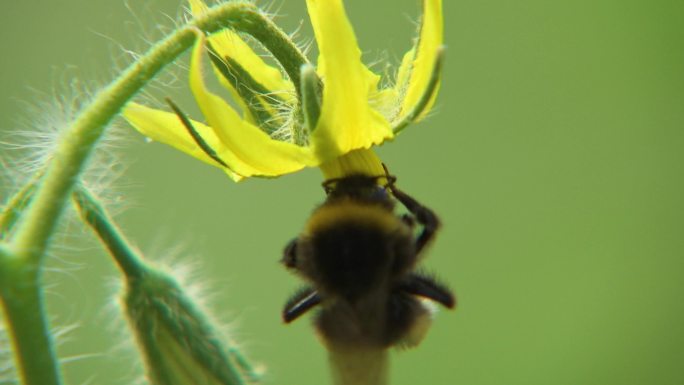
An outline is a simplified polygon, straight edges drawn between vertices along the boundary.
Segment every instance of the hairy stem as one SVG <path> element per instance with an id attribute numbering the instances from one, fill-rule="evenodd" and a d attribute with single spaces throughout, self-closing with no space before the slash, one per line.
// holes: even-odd
<path id="1" fill-rule="evenodd" d="M 146 367 L 153 385 L 167 385 L 207 383 L 226 385 L 242 385 L 259 377 L 236 347 L 222 340 L 220 334 L 207 317 L 171 276 L 145 264 L 142 255 L 134 250 L 117 226 L 94 196 L 83 187 L 79 187 L 74 193 L 74 200 L 84 220 L 88 223 L 115 260 L 126 277 L 126 291 L 124 306 L 146 363 Z M 208 378 L 215 379 L 208 382 Z"/>
<path id="2" fill-rule="evenodd" d="M 166 65 L 172 62 L 194 43 L 198 30 L 208 34 L 227 27 L 251 34 L 273 53 L 297 85 L 299 66 L 306 61 L 301 54 L 282 32 L 253 5 L 246 3 L 231 3 L 218 5 L 184 27 L 180 28 L 152 47 L 137 61 L 129 66 L 120 76 L 99 92 L 91 103 L 85 106 L 62 135 L 55 152 L 33 194 L 30 204 L 23 211 L 10 236 L 0 241 L 0 295 L 11 334 L 17 361 L 25 385 L 57 385 L 61 383 L 59 369 L 54 354 L 42 298 L 41 268 L 51 236 L 71 191 L 90 154 L 107 126 L 119 113 L 126 103 Z M 9 228 L 17 218 L 2 216 L 3 227 Z"/>
<path id="3" fill-rule="evenodd" d="M 11 230 L 20 217 L 23 210 L 29 204 L 36 189 L 37 182 L 40 178 L 40 173 L 36 175 L 13 196 L 9 199 L 7 204 L 0 213 L 0 242 L 8 237 Z"/>
<path id="4" fill-rule="evenodd" d="M 73 194 L 74 200 L 84 221 L 93 229 L 109 252 L 121 270 L 128 279 L 133 279 L 138 278 L 145 273 L 145 266 L 140 255 L 130 246 L 118 227 L 111 219 L 104 209 L 90 192 L 84 188 L 77 188 Z"/>
<path id="5" fill-rule="evenodd" d="M 13 253 L 20 258 L 26 258 L 35 262 L 40 261 L 68 196 L 89 155 L 106 127 L 132 97 L 166 65 L 170 63 L 193 44 L 198 29 L 206 33 L 211 33 L 226 27 L 251 34 L 272 52 L 297 86 L 299 82 L 299 67 L 307 61 L 283 32 L 279 29 L 254 6 L 246 3 L 225 3 L 212 8 L 190 24 L 176 31 L 155 45 L 143 56 L 96 96 L 93 102 L 84 109 L 69 127 L 60 141 L 32 203 L 19 224 L 12 242 Z"/>
<path id="6" fill-rule="evenodd" d="M 53 348 L 47 321 L 45 316 L 39 271 L 35 268 L 28 266 L 15 259 L 9 259 L 3 252 L 0 256 L 0 291 L 6 321 L 22 383 L 26 385 L 61 385 L 61 375 Z"/>

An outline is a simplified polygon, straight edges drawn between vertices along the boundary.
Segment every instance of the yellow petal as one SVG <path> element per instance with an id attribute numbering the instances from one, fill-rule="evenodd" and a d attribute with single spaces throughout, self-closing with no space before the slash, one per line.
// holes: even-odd
<path id="1" fill-rule="evenodd" d="M 388 120 L 396 115 L 398 108 L 397 101 L 399 97 L 397 90 L 393 87 L 381 88 L 381 76 L 373 72 L 369 69 L 366 70 L 369 84 L 368 95 L 368 102 L 371 108 L 377 111 Z"/>
<path id="2" fill-rule="evenodd" d="M 196 17 L 204 13 L 208 8 L 204 1 L 200 0 L 189 0 L 189 2 L 193 16 Z"/>
<path id="3" fill-rule="evenodd" d="M 202 70 L 205 39 L 199 38 L 193 51 L 190 70 L 190 87 L 200 108 L 225 150 L 222 154 L 222 160 L 228 164 L 231 169 L 241 176 L 276 176 L 296 171 L 306 166 L 317 165 L 309 148 L 301 147 L 293 144 L 271 139 L 268 135 L 252 124 L 242 119 L 223 99 L 209 91 L 204 83 Z"/>
<path id="4" fill-rule="evenodd" d="M 285 99 L 292 99 L 294 94 L 294 87 L 292 83 L 284 77 L 280 70 L 269 65 L 255 52 L 251 48 L 239 35 L 232 31 L 226 30 L 214 35 L 208 39 L 217 52 L 222 57 L 229 57 L 239 63 L 243 68 L 247 69 L 252 77 L 260 84 L 275 94 Z"/>
<path id="5" fill-rule="evenodd" d="M 324 83 L 322 110 L 317 126 L 310 139 L 317 157 L 322 160 L 328 160 L 353 150 L 372 146 L 392 137 L 393 134 L 386 120 L 368 105 L 369 78 L 366 67 L 361 63 L 361 54 L 352 28 L 348 20 L 341 0 L 307 0 L 307 6 L 314 30 L 320 54 L 318 71 Z"/>
<path id="6" fill-rule="evenodd" d="M 437 57 L 438 52 L 443 43 L 443 27 L 442 0 L 423 0 L 423 15 L 417 45 L 404 56 L 397 78 L 397 87 L 404 94 L 400 112 L 396 120 L 400 120 L 404 116 L 409 113 L 422 97 L 431 79 Z M 436 89 L 430 102 L 416 120 L 426 116 L 433 104 L 437 93 Z"/>
<path id="7" fill-rule="evenodd" d="M 209 42 L 221 58 L 229 57 L 235 61 L 242 67 L 248 70 L 251 76 L 260 84 L 273 93 L 288 101 L 294 100 L 294 86 L 288 79 L 284 78 L 282 73 L 279 69 L 269 65 L 235 32 L 226 29 L 209 37 Z M 196 17 L 204 13 L 208 9 L 205 3 L 201 0 L 189 0 L 191 8 L 192 14 Z M 232 86 L 219 75 L 222 84 L 233 91 Z M 235 100 L 240 100 L 238 96 Z"/>
<path id="8" fill-rule="evenodd" d="M 232 179 L 239 180 L 241 177 L 222 166 L 206 154 L 193 139 L 184 125 L 176 114 L 151 108 L 135 103 L 128 103 L 123 112 L 123 116 L 134 128 L 147 137 L 155 141 L 169 145 L 194 157 L 210 165 L 219 167 L 225 170 Z M 196 131 L 202 138 L 217 154 L 220 158 L 226 153 L 225 149 L 211 128 L 199 122 L 191 121 Z"/>

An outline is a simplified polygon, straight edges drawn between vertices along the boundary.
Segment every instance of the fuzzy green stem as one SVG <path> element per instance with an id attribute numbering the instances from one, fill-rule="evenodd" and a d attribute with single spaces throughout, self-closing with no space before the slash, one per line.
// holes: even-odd
<path id="1" fill-rule="evenodd" d="M 9 200 L 0 215 L 0 240 L 6 239 L 9 233 L 19 218 L 24 209 L 30 202 L 36 189 L 36 187 L 42 173 L 38 173 L 13 196 Z"/>
<path id="2" fill-rule="evenodd" d="M 7 201 L 7 203 L 0 214 L 0 241 L 8 238 L 10 232 L 21 216 L 21 214 L 31 201 L 42 176 L 44 172 L 40 171 L 33 175 L 29 181 Z"/>
<path id="3" fill-rule="evenodd" d="M 54 355 L 43 304 L 40 279 L 40 267 L 51 236 L 68 197 L 94 146 L 106 127 L 130 99 L 166 65 L 172 62 L 195 41 L 197 29 L 209 34 L 227 26 L 251 34 L 274 53 L 294 82 L 298 85 L 298 69 L 305 59 L 288 38 L 252 5 L 244 3 L 226 3 L 211 9 L 199 18 L 173 33 L 151 48 L 143 57 L 133 64 L 111 83 L 97 94 L 92 103 L 85 107 L 64 133 L 29 206 L 23 212 L 8 245 L 0 245 L 0 293 L 13 340 L 13 345 L 25 385 L 60 385 L 60 374 Z"/>
<path id="4" fill-rule="evenodd" d="M 0 254 L 0 295 L 9 332 L 12 342 L 13 350 L 23 385 L 61 385 L 61 375 L 54 352 L 47 321 L 45 316 L 39 269 L 28 266 L 16 259 L 10 259 L 5 251 Z"/>
<path id="5" fill-rule="evenodd" d="M 244 20 L 245 28 L 239 29 L 241 31 L 251 35 L 273 54 L 286 72 L 292 82 L 298 95 L 300 91 L 300 68 L 309 63 L 305 56 L 297 47 L 286 33 L 279 28 L 269 19 L 265 18 L 263 14 L 259 12 L 250 12 L 245 15 L 246 19 Z"/>
<path id="6" fill-rule="evenodd" d="M 138 278 L 145 273 L 146 269 L 141 256 L 130 246 L 118 227 L 111 219 L 96 199 L 89 191 L 82 187 L 74 190 L 73 197 L 75 202 L 84 221 L 89 224 L 108 250 L 124 274 L 128 279 Z"/>
<path id="7" fill-rule="evenodd" d="M 194 42 L 197 29 L 209 33 L 228 27 L 250 34 L 268 48 L 281 63 L 297 86 L 299 82 L 299 67 L 306 62 L 305 58 L 284 33 L 279 29 L 254 6 L 246 3 L 225 3 L 212 8 L 187 26 L 176 31 L 150 49 L 143 57 L 133 64 L 117 79 L 99 93 L 91 104 L 84 109 L 67 130 L 60 141 L 46 172 L 45 178 L 17 228 L 12 244 L 13 254 L 36 263 L 40 262 L 68 195 L 94 146 L 106 127 L 132 97 L 167 64 L 173 61 Z"/>
<path id="8" fill-rule="evenodd" d="M 153 384 L 171 385 L 197 383 L 197 378 L 208 375 L 218 379 L 216 383 L 239 385 L 244 384 L 243 376 L 251 380 L 259 377 L 236 347 L 223 344 L 213 326 L 202 312 L 175 282 L 171 277 L 145 264 L 142 256 L 131 247 L 125 237 L 96 198 L 85 187 L 79 186 L 73 193 L 74 200 L 84 220 L 89 224 L 115 260 L 127 279 L 126 310 L 144 355 Z"/>

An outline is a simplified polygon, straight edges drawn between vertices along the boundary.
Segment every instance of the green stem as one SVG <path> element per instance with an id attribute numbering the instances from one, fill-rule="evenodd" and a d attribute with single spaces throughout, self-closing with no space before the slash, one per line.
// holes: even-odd
<path id="1" fill-rule="evenodd" d="M 119 77 L 98 93 L 92 103 L 85 107 L 64 133 L 29 206 L 25 210 L 15 227 L 9 244 L 0 244 L 0 294 L 11 333 L 18 364 L 25 385 L 60 385 L 60 373 L 54 355 L 43 304 L 40 269 L 50 238 L 71 191 L 91 152 L 107 126 L 129 100 L 166 65 L 172 62 L 182 53 L 193 44 L 198 29 L 209 34 L 227 26 L 251 34 L 274 53 L 294 82 L 298 85 L 298 68 L 305 60 L 289 39 L 252 5 L 244 3 L 225 3 L 211 9 L 201 17 L 173 33 L 155 45 L 139 60 L 128 67 Z"/>
<path id="2" fill-rule="evenodd" d="M 141 256 L 131 247 L 119 229 L 96 199 L 85 188 L 81 187 L 76 189 L 73 194 L 74 200 L 84 221 L 89 224 L 113 257 L 121 270 L 128 279 L 133 279 L 141 277 L 146 271 L 144 263 Z"/>
<path id="3" fill-rule="evenodd" d="M 7 238 L 9 233 L 19 218 L 21 213 L 30 201 L 36 188 L 37 178 L 22 187 L 15 195 L 11 197 L 7 204 L 0 213 L 0 240 L 3 240 Z"/>
<path id="4" fill-rule="evenodd" d="M 39 272 L 36 268 L 28 267 L 21 260 L 7 258 L 6 253 L 1 253 L 0 258 L 0 291 L 5 317 L 12 342 L 13 350 L 23 385 L 61 385 L 61 375 L 53 349 L 52 343 L 44 308 Z"/>
<path id="5" fill-rule="evenodd" d="M 254 6 L 246 3 L 225 3 L 212 8 L 190 24 L 176 31 L 150 49 L 143 57 L 133 64 L 117 79 L 99 93 L 91 104 L 82 111 L 64 134 L 46 171 L 46 175 L 24 217 L 18 225 L 12 243 L 13 254 L 36 263 L 40 262 L 66 200 L 89 155 L 106 127 L 132 97 L 166 65 L 172 62 L 194 42 L 197 29 L 210 33 L 228 27 L 251 34 L 276 56 L 297 86 L 299 81 L 299 66 L 306 62 L 305 58 L 284 33 L 280 30 Z"/>
<path id="6" fill-rule="evenodd" d="M 243 384 L 243 374 L 251 379 L 257 378 L 257 374 L 238 350 L 234 346 L 224 345 L 215 329 L 202 312 L 175 282 L 171 277 L 145 264 L 142 256 L 131 247 L 125 237 L 95 197 L 83 187 L 79 187 L 73 192 L 74 200 L 84 220 L 89 224 L 115 260 L 126 277 L 127 283 L 126 309 L 147 363 L 147 369 L 153 379 L 154 384 L 175 384 L 196 383 L 195 379 L 208 374 L 216 378 L 220 384 Z M 188 381 L 181 381 L 187 375 Z"/>
<path id="7" fill-rule="evenodd" d="M 235 28 L 241 31 L 251 35 L 273 54 L 286 72 L 293 84 L 296 91 L 299 95 L 301 86 L 300 83 L 300 68 L 309 63 L 306 57 L 297 47 L 286 33 L 279 28 L 271 20 L 267 18 L 260 12 L 247 12 L 245 20 L 243 20 L 244 28 Z"/>
<path id="8" fill-rule="evenodd" d="M 271 134 L 282 125 L 282 124 L 274 113 L 281 106 L 285 104 L 283 100 L 277 95 L 273 94 L 265 87 L 250 75 L 249 71 L 240 65 L 236 60 L 229 57 L 220 57 L 218 53 L 208 43 L 208 47 L 210 52 L 209 56 L 214 66 L 221 74 L 226 82 L 230 84 L 244 102 L 252 117 L 256 120 L 257 126 L 269 134 Z"/>

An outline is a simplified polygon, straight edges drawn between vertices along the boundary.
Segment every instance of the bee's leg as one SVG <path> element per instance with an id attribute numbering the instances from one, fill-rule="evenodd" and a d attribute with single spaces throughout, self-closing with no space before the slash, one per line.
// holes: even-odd
<path id="1" fill-rule="evenodd" d="M 283 321 L 288 324 L 312 308 L 320 303 L 321 299 L 317 291 L 311 287 L 305 287 L 293 295 L 286 304 L 282 314 Z"/>
<path id="2" fill-rule="evenodd" d="M 414 228 L 415 224 L 416 221 L 414 216 L 410 214 L 406 213 L 407 214 L 404 214 L 400 217 L 403 223 L 404 223 L 409 227 L 412 229 Z"/>
<path id="3" fill-rule="evenodd" d="M 298 239 L 295 238 L 288 242 L 283 252 L 283 256 L 280 261 L 288 268 L 295 268 L 297 263 L 297 243 Z"/>
<path id="4" fill-rule="evenodd" d="M 416 221 L 422 225 L 423 229 L 416 239 L 416 254 L 419 254 L 424 247 L 428 244 L 435 234 L 440 225 L 440 221 L 434 212 L 430 209 L 422 205 L 413 198 L 391 184 L 388 186 L 395 198 L 401 202 L 411 214 L 415 216 Z"/>
<path id="5" fill-rule="evenodd" d="M 430 299 L 448 308 L 454 308 L 456 303 L 455 295 L 445 286 L 436 281 L 432 278 L 418 273 L 412 273 L 405 281 L 400 284 L 399 289 L 410 294 Z"/>

